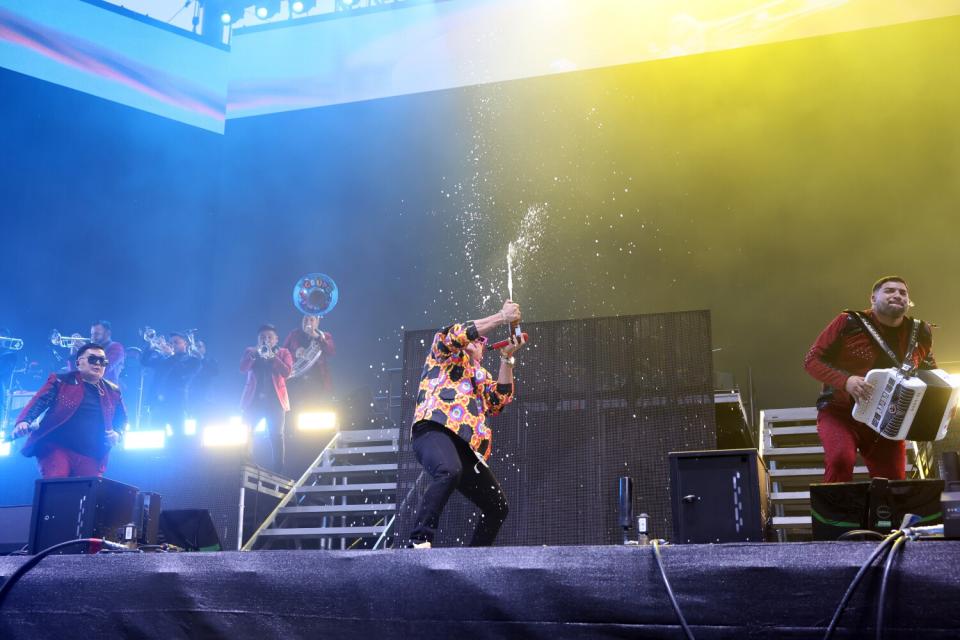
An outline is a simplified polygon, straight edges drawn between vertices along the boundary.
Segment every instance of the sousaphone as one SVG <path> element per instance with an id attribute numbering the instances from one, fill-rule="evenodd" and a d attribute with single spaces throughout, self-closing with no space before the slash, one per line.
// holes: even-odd
<path id="1" fill-rule="evenodd" d="M 293 303 L 298 310 L 305 315 L 323 318 L 336 306 L 339 297 L 337 285 L 328 275 L 321 273 L 310 273 L 300 278 L 295 285 L 293 291 Z M 288 378 L 294 378 L 307 372 L 321 357 L 323 350 L 323 340 L 315 338 L 308 347 L 297 350 L 292 372 Z"/>

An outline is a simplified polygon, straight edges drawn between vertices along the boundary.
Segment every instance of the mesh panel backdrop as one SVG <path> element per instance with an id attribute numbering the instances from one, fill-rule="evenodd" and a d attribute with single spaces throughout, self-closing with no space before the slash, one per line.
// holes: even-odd
<path id="1" fill-rule="evenodd" d="M 558 545 L 613 544 L 621 542 L 617 506 L 617 478 L 627 475 L 634 478 L 634 510 L 649 513 L 652 536 L 669 537 L 671 524 L 667 454 L 671 451 L 712 449 L 716 447 L 709 311 L 682 312 L 523 324 L 531 343 L 518 354 L 517 393 L 513 403 L 490 421 L 494 436 L 490 464 L 510 502 L 510 514 L 496 542 L 502 545 Z M 436 330 L 408 331 L 404 337 L 403 413 L 398 500 L 397 541 L 405 541 L 412 527 L 414 511 L 429 480 L 415 460 L 410 443 L 410 428 L 421 369 Z M 435 543 L 441 546 L 466 545 L 479 512 L 457 492 L 446 507 Z M 500 360 L 490 353 L 485 363 L 496 373 Z"/>

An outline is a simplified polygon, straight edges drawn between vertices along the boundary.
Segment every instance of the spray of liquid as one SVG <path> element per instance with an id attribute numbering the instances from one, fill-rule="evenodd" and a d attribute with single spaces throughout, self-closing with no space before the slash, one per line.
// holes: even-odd
<path id="1" fill-rule="evenodd" d="M 513 263 L 514 247 L 513 242 L 508 243 L 507 260 L 507 276 L 508 296 L 510 300 L 513 300 Z"/>

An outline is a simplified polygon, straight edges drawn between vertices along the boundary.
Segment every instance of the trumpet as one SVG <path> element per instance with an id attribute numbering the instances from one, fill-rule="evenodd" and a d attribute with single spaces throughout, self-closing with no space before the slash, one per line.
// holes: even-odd
<path id="1" fill-rule="evenodd" d="M 259 356 L 264 359 L 272 359 L 276 357 L 276 349 L 271 347 L 265 342 L 260 342 L 257 348 L 257 351 Z"/>
<path id="2" fill-rule="evenodd" d="M 187 346 L 187 353 L 188 355 L 196 358 L 203 359 L 203 355 L 200 351 L 196 335 L 197 331 L 195 328 L 190 330 L 186 331 L 188 345 Z"/>
<path id="3" fill-rule="evenodd" d="M 92 342 L 90 338 L 81 336 L 79 333 L 75 333 L 71 336 L 64 336 L 55 328 L 50 335 L 50 341 L 52 345 L 70 349 L 78 348 L 84 344 Z"/>
<path id="4" fill-rule="evenodd" d="M 5 349 L 13 351 L 18 351 L 22 349 L 24 344 L 23 340 L 21 339 L 4 336 L 0 336 L 0 349 Z"/>
<path id="5" fill-rule="evenodd" d="M 149 344 L 150 348 L 163 354 L 168 354 L 172 353 L 172 349 L 162 335 L 158 335 L 155 329 L 148 326 L 145 326 L 140 333 L 144 340 Z"/>

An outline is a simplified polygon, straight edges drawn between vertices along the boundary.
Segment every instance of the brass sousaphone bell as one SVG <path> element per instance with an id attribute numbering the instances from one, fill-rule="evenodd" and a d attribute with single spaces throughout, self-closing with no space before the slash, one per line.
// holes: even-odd
<path id="1" fill-rule="evenodd" d="M 321 273 L 310 273 L 300 278 L 295 285 L 293 291 L 293 303 L 298 310 L 305 315 L 323 317 L 329 313 L 337 304 L 339 296 L 337 285 L 328 275 Z M 321 356 L 323 342 L 319 339 L 314 339 L 310 346 L 296 354 L 293 370 L 288 378 L 294 378 L 308 371 Z"/>

